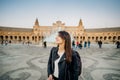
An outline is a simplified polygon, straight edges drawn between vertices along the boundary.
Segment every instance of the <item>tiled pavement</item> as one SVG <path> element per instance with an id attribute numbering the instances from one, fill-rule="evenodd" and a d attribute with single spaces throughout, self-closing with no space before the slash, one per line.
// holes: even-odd
<path id="1" fill-rule="evenodd" d="M 48 58 L 51 47 L 49 47 L 46 49 L 45 49 L 42 47 L 31 45 L 30 46 L 19 44 L 11 44 L 13 45 L 4 46 L 0 45 L 0 80 L 47 80 L 47 66 Z M 82 59 L 83 68 L 82 69 L 82 74 L 79 78 L 79 80 L 120 80 L 120 49 L 116 49 L 114 44 L 104 44 L 102 49 L 99 49 L 97 45 L 98 44 L 92 44 L 90 48 L 77 49 L 77 50 L 80 54 Z"/>

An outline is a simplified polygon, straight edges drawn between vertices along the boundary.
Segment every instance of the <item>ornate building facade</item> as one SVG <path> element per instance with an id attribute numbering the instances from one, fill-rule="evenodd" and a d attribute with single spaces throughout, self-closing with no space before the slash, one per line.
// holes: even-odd
<path id="1" fill-rule="evenodd" d="M 0 42 L 4 40 L 7 40 L 13 42 L 11 43 L 15 43 L 28 42 L 28 41 L 34 44 L 38 44 L 48 36 L 49 36 L 53 33 L 59 29 L 62 30 L 64 30 L 70 33 L 76 41 L 86 41 L 90 40 L 92 42 L 97 42 L 99 40 L 103 41 L 105 43 L 109 43 L 114 42 L 119 40 L 120 42 L 120 27 L 104 28 L 85 29 L 83 23 L 81 19 L 80 20 L 78 26 L 66 26 L 65 23 L 60 22 L 62 21 L 56 21 L 56 23 L 53 23 L 52 26 L 40 26 L 39 23 L 38 19 L 36 19 L 35 23 L 33 27 L 34 28 L 22 28 L 6 27 L 2 27 L 1 25 L 0 30 Z"/>

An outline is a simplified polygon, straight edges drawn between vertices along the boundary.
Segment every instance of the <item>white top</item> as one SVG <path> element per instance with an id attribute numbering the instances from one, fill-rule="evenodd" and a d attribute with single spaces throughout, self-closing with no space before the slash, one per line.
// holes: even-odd
<path id="1" fill-rule="evenodd" d="M 54 74 L 53 75 L 58 78 L 59 73 L 58 64 L 59 61 L 64 53 L 65 52 L 59 53 L 58 51 L 58 55 L 60 56 L 57 60 L 56 58 L 55 65 Z"/>

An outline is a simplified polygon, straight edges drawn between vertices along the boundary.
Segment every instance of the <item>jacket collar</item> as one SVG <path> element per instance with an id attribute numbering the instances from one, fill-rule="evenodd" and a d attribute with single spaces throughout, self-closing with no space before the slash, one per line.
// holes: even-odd
<path id="1" fill-rule="evenodd" d="M 64 53 L 59 61 L 59 63 L 65 60 L 66 60 L 65 51 Z"/>
<path id="2" fill-rule="evenodd" d="M 55 56 L 54 61 L 59 58 L 58 51 L 58 46 L 55 51 Z M 66 58 L 65 51 L 64 53 L 61 57 L 61 58 L 58 63 L 62 62 L 62 61 L 66 60 Z"/>

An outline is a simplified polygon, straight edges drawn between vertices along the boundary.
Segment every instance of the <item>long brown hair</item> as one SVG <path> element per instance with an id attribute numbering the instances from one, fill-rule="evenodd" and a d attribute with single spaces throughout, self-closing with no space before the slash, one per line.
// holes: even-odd
<path id="1" fill-rule="evenodd" d="M 60 31 L 58 32 L 60 37 L 65 40 L 65 46 L 64 47 L 66 56 L 66 60 L 67 62 L 71 62 L 72 55 L 71 42 L 71 38 L 68 32 L 64 31 Z"/>

